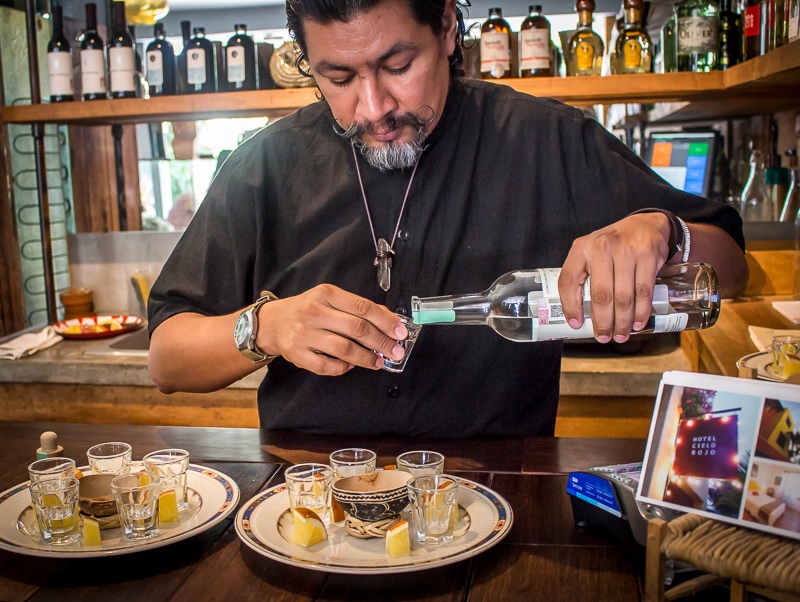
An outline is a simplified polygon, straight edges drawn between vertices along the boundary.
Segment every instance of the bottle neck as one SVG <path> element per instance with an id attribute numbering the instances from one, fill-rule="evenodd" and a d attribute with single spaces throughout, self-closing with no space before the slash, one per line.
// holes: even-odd
<path id="1" fill-rule="evenodd" d="M 592 11 L 579 11 L 579 25 L 582 27 L 586 27 L 591 28 L 592 22 L 593 21 L 592 16 Z"/>
<path id="2" fill-rule="evenodd" d="M 629 9 L 626 13 L 626 24 L 629 26 L 639 26 L 641 22 L 641 11 L 637 9 Z"/>
<path id="3" fill-rule="evenodd" d="M 92 4 L 86 4 L 86 14 L 87 32 L 93 32 L 97 30 L 97 20 L 96 5 Z"/>
<path id="4" fill-rule="evenodd" d="M 491 311 L 491 301 L 486 293 L 478 293 L 474 294 L 454 295 L 422 298 L 412 297 L 412 319 L 417 324 L 442 324 L 481 325 L 486 324 Z"/>
<path id="5" fill-rule="evenodd" d="M 52 11 L 53 29 L 53 34 L 63 34 L 63 24 L 62 7 L 53 7 Z"/>

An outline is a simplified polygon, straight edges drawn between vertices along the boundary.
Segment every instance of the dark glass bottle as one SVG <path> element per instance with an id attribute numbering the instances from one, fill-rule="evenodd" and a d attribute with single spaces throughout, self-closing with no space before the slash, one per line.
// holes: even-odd
<path id="1" fill-rule="evenodd" d="M 226 48 L 226 77 L 228 90 L 257 90 L 255 46 L 251 37 L 247 35 L 247 25 L 238 23 L 235 27 L 235 33 L 228 41 Z"/>
<path id="2" fill-rule="evenodd" d="M 732 0 L 721 0 L 720 9 L 720 46 L 719 65 L 721 69 L 726 69 L 741 62 L 741 50 L 742 46 L 741 37 L 741 17 L 734 9 Z"/>
<path id="3" fill-rule="evenodd" d="M 683 0 L 677 7 L 677 51 L 678 71 L 705 72 L 717 69 L 719 46 L 719 7 L 715 0 Z"/>
<path id="4" fill-rule="evenodd" d="M 126 24 L 125 9 L 125 3 L 121 0 L 115 0 L 111 3 L 112 11 L 112 32 L 108 42 L 109 86 L 112 98 L 136 98 L 136 61 L 133 38 Z"/>
<path id="5" fill-rule="evenodd" d="M 503 17 L 501 8 L 489 8 L 489 18 L 481 25 L 480 54 L 481 75 L 482 79 L 504 79 L 514 77 L 511 62 L 511 27 Z"/>
<path id="6" fill-rule="evenodd" d="M 176 95 L 176 66 L 173 46 L 166 39 L 164 25 L 157 22 L 154 28 L 154 39 L 146 48 L 147 79 L 150 95 Z"/>
<path id="7" fill-rule="evenodd" d="M 762 8 L 759 0 L 747 0 L 745 9 L 744 22 L 745 50 L 745 58 L 749 60 L 763 54 L 762 50 L 761 29 L 761 16 Z"/>
<path id="8" fill-rule="evenodd" d="M 217 87 L 213 44 L 205 36 L 205 28 L 196 26 L 193 30 L 194 35 L 189 41 L 186 54 L 186 78 L 189 93 L 202 93 L 217 92 Z"/>
<path id="9" fill-rule="evenodd" d="M 51 10 L 52 16 L 52 36 L 47 47 L 47 51 L 50 97 L 51 102 L 74 101 L 74 89 L 72 59 L 72 54 L 69 42 L 63 32 L 63 10 L 61 6 L 53 6 Z"/>
<path id="10" fill-rule="evenodd" d="M 539 77 L 548 77 L 553 75 L 553 54 L 551 46 L 551 25 L 548 19 L 542 15 L 542 5 L 529 6 L 529 15 L 521 24 L 519 34 L 519 45 L 520 77 L 524 78 Z"/>
<path id="11" fill-rule="evenodd" d="M 97 12 L 95 3 L 87 3 L 85 7 L 86 17 L 86 30 L 81 45 L 81 74 L 82 96 L 84 100 L 91 100 L 106 99 L 107 95 L 106 80 L 105 49 L 104 41 L 97 32 Z"/>
<path id="12" fill-rule="evenodd" d="M 190 92 L 188 87 L 187 76 L 186 58 L 189 45 L 189 41 L 191 38 L 191 21 L 185 20 L 180 22 L 181 28 L 181 32 L 183 43 L 183 49 L 176 59 L 176 86 L 178 94 L 186 94 Z"/>

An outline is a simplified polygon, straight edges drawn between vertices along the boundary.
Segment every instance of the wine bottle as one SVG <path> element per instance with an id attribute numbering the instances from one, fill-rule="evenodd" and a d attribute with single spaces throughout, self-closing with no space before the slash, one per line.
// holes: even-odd
<path id="1" fill-rule="evenodd" d="M 257 90 L 255 46 L 251 37 L 247 35 L 247 25 L 238 23 L 235 27 L 235 33 L 228 41 L 226 48 L 226 79 L 229 90 Z"/>
<path id="2" fill-rule="evenodd" d="M 504 79 L 514 77 L 511 67 L 511 27 L 503 17 L 501 8 L 489 8 L 489 17 L 481 26 L 480 49 L 480 67 L 482 79 Z"/>
<path id="3" fill-rule="evenodd" d="M 136 65 L 133 37 L 127 27 L 125 15 L 125 4 L 123 0 L 114 0 L 112 4 L 112 32 L 108 42 L 109 81 L 111 98 L 136 98 Z"/>
<path id="4" fill-rule="evenodd" d="M 51 11 L 52 15 L 52 36 L 47 47 L 48 74 L 51 102 L 74 101 L 74 90 L 72 56 L 71 48 L 63 30 L 63 10 L 61 6 L 53 6 Z"/>
<path id="5" fill-rule="evenodd" d="M 558 288 L 559 268 L 513 271 L 502 276 L 483 293 L 422 298 L 414 296 L 411 301 L 413 320 L 416 324 L 437 324 L 488 325 L 502 336 L 513 341 L 526 342 L 593 337 L 593 326 L 590 314 L 591 304 L 589 280 L 585 283 L 583 295 L 584 323 L 579 329 L 571 328 L 564 317 Z M 630 334 L 676 332 L 686 330 L 708 328 L 716 322 L 720 308 L 720 296 L 716 273 L 712 267 L 703 263 L 664 265 L 656 278 L 651 315 L 643 329 Z"/>
<path id="6" fill-rule="evenodd" d="M 204 93 L 217 91 L 216 75 L 213 44 L 205 36 L 205 28 L 196 26 L 193 30 L 194 35 L 189 41 L 186 53 L 186 78 L 189 93 Z"/>
<path id="7" fill-rule="evenodd" d="M 187 52 L 189 48 L 189 42 L 191 38 L 191 21 L 184 20 L 180 22 L 183 45 L 182 50 L 176 58 L 176 90 L 178 94 L 186 94 L 190 93 L 187 78 Z"/>
<path id="8" fill-rule="evenodd" d="M 166 40 L 164 24 L 158 22 L 154 27 L 154 39 L 146 48 L 147 78 L 150 96 L 163 95 L 176 95 L 176 78 L 175 74 L 176 66 L 173 46 Z"/>
<path id="9" fill-rule="evenodd" d="M 732 0 L 721 0 L 720 7 L 720 39 L 719 43 L 720 49 L 719 64 L 722 69 L 726 69 L 739 63 L 741 59 L 742 40 L 741 39 L 741 16 L 734 9 Z"/>
<path id="10" fill-rule="evenodd" d="M 521 24 L 519 34 L 520 74 L 521 78 L 540 77 L 548 77 L 553 75 L 551 39 L 551 25 L 548 19 L 542 15 L 542 5 L 529 6 L 529 15 Z"/>
<path id="11" fill-rule="evenodd" d="M 105 45 L 103 40 L 97 31 L 97 12 L 95 3 L 87 3 L 85 7 L 86 17 L 86 30 L 81 45 L 81 74 L 82 96 L 84 100 L 91 100 L 106 99 L 107 95 L 106 80 Z"/>
<path id="12" fill-rule="evenodd" d="M 577 0 L 576 7 L 579 17 L 579 23 L 577 29 L 571 34 L 567 44 L 568 59 L 567 64 L 567 76 L 573 76 L 600 75 L 605 45 L 602 39 L 592 28 L 593 19 L 592 15 L 595 9 L 595 0 Z"/>

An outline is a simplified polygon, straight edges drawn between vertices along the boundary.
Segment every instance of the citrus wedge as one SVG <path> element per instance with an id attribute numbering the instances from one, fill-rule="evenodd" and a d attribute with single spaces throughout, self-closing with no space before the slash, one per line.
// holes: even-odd
<path id="1" fill-rule="evenodd" d="M 84 546 L 98 546 L 102 545 L 100 529 L 98 521 L 94 517 L 88 516 L 83 516 L 83 523 L 81 541 Z"/>
<path id="2" fill-rule="evenodd" d="M 345 519 L 345 513 L 342 507 L 336 499 L 332 497 L 331 502 L 331 521 L 337 523 Z"/>
<path id="3" fill-rule="evenodd" d="M 159 522 L 164 523 L 178 522 L 180 520 L 177 499 L 177 495 L 175 489 L 170 489 L 164 491 L 159 494 L 159 502 L 158 506 L 159 518 Z"/>
<path id="4" fill-rule="evenodd" d="M 392 558 L 408 555 L 410 551 L 409 524 L 406 520 L 401 520 L 387 530 L 385 541 L 386 551 L 388 555 Z"/>
<path id="5" fill-rule="evenodd" d="M 294 531 L 294 542 L 305 547 L 309 547 L 328 539 L 327 531 L 322 521 L 314 511 L 303 507 L 293 509 Z"/>
<path id="6" fill-rule="evenodd" d="M 799 375 L 800 373 L 800 357 L 792 354 L 787 354 L 783 369 L 782 376 L 785 378 L 789 378 L 790 376 Z"/>

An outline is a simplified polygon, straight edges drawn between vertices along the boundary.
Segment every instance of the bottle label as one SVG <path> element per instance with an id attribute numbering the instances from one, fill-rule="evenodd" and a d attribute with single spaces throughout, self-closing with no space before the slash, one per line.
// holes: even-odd
<path id="1" fill-rule="evenodd" d="M 106 90 L 104 53 L 103 49 L 89 49 L 81 51 L 80 55 L 81 61 L 81 72 L 82 94 L 105 94 Z"/>
<path id="2" fill-rule="evenodd" d="M 112 92 L 127 92 L 136 90 L 135 75 L 135 61 L 133 48 L 127 47 L 113 47 L 109 49 L 109 61 L 110 87 Z"/>
<path id="3" fill-rule="evenodd" d="M 550 54 L 550 39 L 548 30 L 544 29 L 529 29 L 520 32 L 520 67 L 522 70 L 543 69 L 549 69 L 551 57 Z"/>
<path id="4" fill-rule="evenodd" d="M 628 39 L 623 46 L 623 52 L 624 64 L 626 69 L 634 69 L 641 66 L 642 60 L 642 47 L 639 41 L 635 39 Z"/>
<path id="5" fill-rule="evenodd" d="M 795 5 L 794 10 L 795 10 L 795 14 L 789 17 L 788 25 L 789 31 L 789 39 L 792 39 L 800 33 L 800 15 L 797 14 L 797 5 Z"/>
<path id="6" fill-rule="evenodd" d="M 672 314 L 658 315 L 654 315 L 654 333 L 658 333 L 679 332 L 685 330 L 688 323 L 688 314 L 684 313 L 670 313 Z"/>
<path id="7" fill-rule="evenodd" d="M 50 94 L 52 96 L 59 96 L 74 95 L 71 54 L 67 52 L 50 52 L 47 57 L 48 63 Z"/>
<path id="8" fill-rule="evenodd" d="M 244 82 L 246 78 L 245 69 L 245 55 L 243 47 L 235 47 L 229 47 L 226 49 L 227 63 L 227 78 L 228 82 L 233 83 Z"/>
<path id="9" fill-rule="evenodd" d="M 745 37 L 750 37 L 759 36 L 761 27 L 760 20 L 760 6 L 752 6 L 747 8 L 743 19 L 745 19 L 744 28 Z"/>
<path id="10" fill-rule="evenodd" d="M 206 65 L 205 50 L 201 48 L 195 48 L 189 50 L 187 54 L 187 80 L 190 85 L 201 85 L 206 83 Z"/>
<path id="11" fill-rule="evenodd" d="M 147 70 L 147 78 L 149 86 L 162 86 L 164 83 L 163 58 L 162 52 L 158 50 L 154 50 L 146 52 Z"/>
<path id="12" fill-rule="evenodd" d="M 578 43 L 575 51 L 577 67 L 579 71 L 591 70 L 594 65 L 595 48 L 589 43 L 584 41 Z"/>
<path id="13" fill-rule="evenodd" d="M 705 17 L 682 17 L 678 19 L 678 54 L 684 54 L 718 52 L 718 21 L 716 17 L 711 18 Z"/>
<path id="14" fill-rule="evenodd" d="M 509 37 L 507 33 L 497 32 L 485 32 L 481 34 L 480 43 L 481 69 L 481 73 L 489 73 L 494 77 L 502 77 L 506 72 L 510 70 L 510 48 Z"/>
<path id="15" fill-rule="evenodd" d="M 593 325 L 591 319 L 585 315 L 583 325 L 578 329 L 571 328 L 564 317 L 558 286 L 558 280 L 561 270 L 560 268 L 546 268 L 536 270 L 540 274 L 542 290 L 528 293 L 528 306 L 532 319 L 532 341 L 539 341 L 575 338 L 593 338 Z M 583 292 L 583 306 L 587 308 L 590 301 L 589 290 L 589 279 L 586 280 Z"/>

